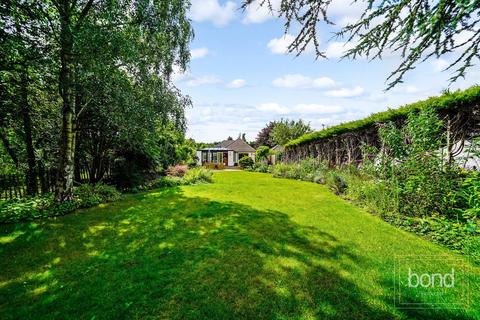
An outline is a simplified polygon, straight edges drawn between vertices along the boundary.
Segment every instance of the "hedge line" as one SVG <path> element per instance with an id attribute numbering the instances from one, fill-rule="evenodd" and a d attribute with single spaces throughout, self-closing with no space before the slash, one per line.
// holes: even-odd
<path id="1" fill-rule="evenodd" d="M 408 113 L 428 107 L 432 107 L 439 110 L 446 109 L 456 109 L 466 107 L 476 103 L 480 103 L 480 86 L 476 85 L 463 91 L 447 92 L 440 96 L 428 98 L 428 99 L 405 105 L 397 109 L 390 109 L 386 111 L 373 114 L 366 118 L 337 125 L 329 128 L 304 135 L 287 143 L 284 147 L 295 147 L 310 142 L 334 136 L 348 132 L 366 128 L 376 124 L 394 120 L 400 117 L 405 117 Z"/>

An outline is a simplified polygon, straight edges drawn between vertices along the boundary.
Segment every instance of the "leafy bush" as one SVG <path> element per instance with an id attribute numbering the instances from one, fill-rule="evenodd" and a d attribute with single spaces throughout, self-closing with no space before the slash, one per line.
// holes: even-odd
<path id="1" fill-rule="evenodd" d="M 90 207 L 106 202 L 111 202 L 115 201 L 119 199 L 121 195 L 119 191 L 115 187 L 99 183 L 101 184 L 91 185 L 85 184 L 81 185 L 74 190 L 75 196 L 78 203 L 79 208 L 86 208 Z"/>
<path id="2" fill-rule="evenodd" d="M 165 176 L 153 180 L 141 187 L 142 190 L 157 189 L 157 188 L 174 187 L 179 186 L 184 184 L 184 179 L 180 177 Z"/>
<path id="3" fill-rule="evenodd" d="M 480 247 L 477 246 L 480 244 L 480 225 L 472 221 L 467 223 L 449 219 L 443 216 L 433 215 L 434 216 L 421 218 L 400 216 L 386 218 L 386 220 L 400 228 L 417 234 L 431 241 L 448 247 L 458 252 L 461 252 L 470 256 L 480 263 Z"/>
<path id="4" fill-rule="evenodd" d="M 345 193 L 346 187 L 347 189 L 347 184 L 345 179 L 339 172 L 335 171 L 330 171 L 326 174 L 325 178 L 325 182 L 326 186 L 336 194 L 339 195 Z"/>
<path id="5" fill-rule="evenodd" d="M 187 185 L 199 183 L 209 183 L 213 182 L 213 175 L 212 171 L 202 167 L 197 167 L 187 170 L 183 177 L 166 176 L 158 178 L 150 182 L 142 187 L 143 190 L 170 187 L 174 187 L 183 185 Z"/>
<path id="6" fill-rule="evenodd" d="M 174 166 L 169 166 L 166 171 L 166 172 L 168 176 L 183 177 L 188 170 L 188 166 L 186 165 L 176 165 Z"/>
<path id="7" fill-rule="evenodd" d="M 398 213 L 399 209 L 398 194 L 387 181 L 365 175 L 347 174 L 343 177 L 347 180 L 347 186 L 345 197 L 350 200 L 351 200 L 367 209 L 383 216 Z"/>
<path id="8" fill-rule="evenodd" d="M 248 156 L 244 156 L 239 160 L 239 164 L 240 168 L 244 169 L 251 168 L 253 167 L 254 163 L 254 161 Z"/>
<path id="9" fill-rule="evenodd" d="M 271 170 L 272 166 L 270 166 L 264 163 L 255 163 L 251 169 L 249 170 L 251 171 L 263 173 L 267 173 L 272 171 Z"/>
<path id="10" fill-rule="evenodd" d="M 121 195 L 114 187 L 102 184 L 93 186 L 89 185 L 82 185 L 74 189 L 74 201 L 56 202 L 52 194 L 43 195 L 34 197 L 9 200 L 0 203 L 0 223 L 11 222 L 16 222 L 26 220 L 30 220 L 38 218 L 58 216 L 67 214 L 79 208 L 87 208 L 97 205 L 101 203 L 115 201 L 119 199 Z"/>
<path id="11" fill-rule="evenodd" d="M 212 183 L 213 181 L 213 175 L 212 171 L 206 169 L 201 167 L 191 169 L 185 174 L 184 179 L 186 183 L 186 184 L 205 183 Z"/>
<path id="12" fill-rule="evenodd" d="M 455 192 L 454 197 L 454 212 L 458 218 L 459 216 L 465 220 L 480 219 L 480 172 L 476 171 L 468 171 L 461 174 L 463 178 L 460 184 L 459 189 Z"/>
<path id="13" fill-rule="evenodd" d="M 42 213 L 47 210 L 52 206 L 53 199 L 53 195 L 48 195 L 44 196 L 40 196 L 32 198 L 23 198 L 15 199 L 4 201 L 0 204 L 0 222 L 15 222 L 21 220 L 28 219 L 32 219 L 42 217 Z"/>
<path id="14" fill-rule="evenodd" d="M 274 166 L 272 171 L 274 177 L 282 177 L 291 179 L 295 179 L 320 183 L 325 183 L 325 174 L 327 170 L 326 164 L 312 158 L 308 158 L 296 163 L 291 163 L 287 164 L 283 163 L 279 163 Z"/>
<path id="15" fill-rule="evenodd" d="M 260 162 L 261 161 L 265 160 L 270 153 L 270 148 L 267 146 L 259 146 L 256 151 L 256 161 Z"/>

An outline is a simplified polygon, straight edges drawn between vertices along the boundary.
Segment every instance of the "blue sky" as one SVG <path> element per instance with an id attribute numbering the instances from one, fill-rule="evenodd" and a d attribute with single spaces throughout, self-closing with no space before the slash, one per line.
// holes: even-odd
<path id="1" fill-rule="evenodd" d="M 193 99 L 193 108 L 187 110 L 188 129 L 187 136 L 203 142 L 219 141 L 229 136 L 237 137 L 240 132 L 246 132 L 248 140 L 254 140 L 258 131 L 270 121 L 285 118 L 306 120 L 315 129 L 365 117 L 371 113 L 398 107 L 404 104 L 438 94 L 449 86 L 448 80 L 451 75 L 449 71 L 442 71 L 453 57 L 446 57 L 426 61 L 405 77 L 405 83 L 385 93 L 386 78 L 400 60 L 397 54 L 390 54 L 383 59 L 370 62 L 364 59 L 352 61 L 338 59 L 348 46 L 339 39 L 332 39 L 332 33 L 341 25 L 356 18 L 362 11 L 361 5 L 350 5 L 351 0 L 334 0 L 329 14 L 337 26 L 320 25 L 319 34 L 320 45 L 329 58 L 316 60 L 311 50 L 299 57 L 285 52 L 295 32 L 285 35 L 282 20 L 274 17 L 266 10 L 253 7 L 247 12 L 240 11 L 240 1 L 202 0 L 193 0 L 190 14 L 195 32 L 195 38 L 191 45 L 192 60 L 189 69 L 183 74 L 179 72 L 174 75 L 174 81 L 177 87 Z M 466 78 L 450 86 L 451 89 L 464 88 L 480 82 L 480 71 L 471 71 Z"/>

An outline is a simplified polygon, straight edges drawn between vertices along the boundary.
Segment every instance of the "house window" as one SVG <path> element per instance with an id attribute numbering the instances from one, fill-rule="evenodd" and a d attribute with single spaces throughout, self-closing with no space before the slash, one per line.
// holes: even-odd
<path id="1" fill-rule="evenodd" d="M 217 163 L 217 153 L 212 153 L 212 161 L 213 163 Z"/>
<path id="2" fill-rule="evenodd" d="M 208 162 L 207 161 L 207 153 L 206 151 L 202 151 L 202 163 Z"/>

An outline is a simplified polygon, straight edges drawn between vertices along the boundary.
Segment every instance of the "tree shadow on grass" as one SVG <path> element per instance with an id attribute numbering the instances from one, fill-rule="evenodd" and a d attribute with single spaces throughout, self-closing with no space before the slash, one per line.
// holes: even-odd
<path id="1" fill-rule="evenodd" d="M 9 227 L 18 236 L 1 247 L 0 312 L 3 318 L 146 318 L 193 319 L 284 319 L 288 318 L 323 319 L 391 319 L 408 315 L 381 303 L 382 299 L 359 287 L 347 277 L 351 265 L 363 263 L 362 258 L 353 254 L 351 248 L 328 233 L 293 222 L 285 213 L 274 211 L 261 211 L 240 204 L 216 202 L 203 198 L 189 198 L 184 196 L 179 188 L 132 196 L 121 202 L 38 224 L 25 224 Z M 432 311 L 429 315 L 437 319 L 452 318 L 450 313 Z"/>

